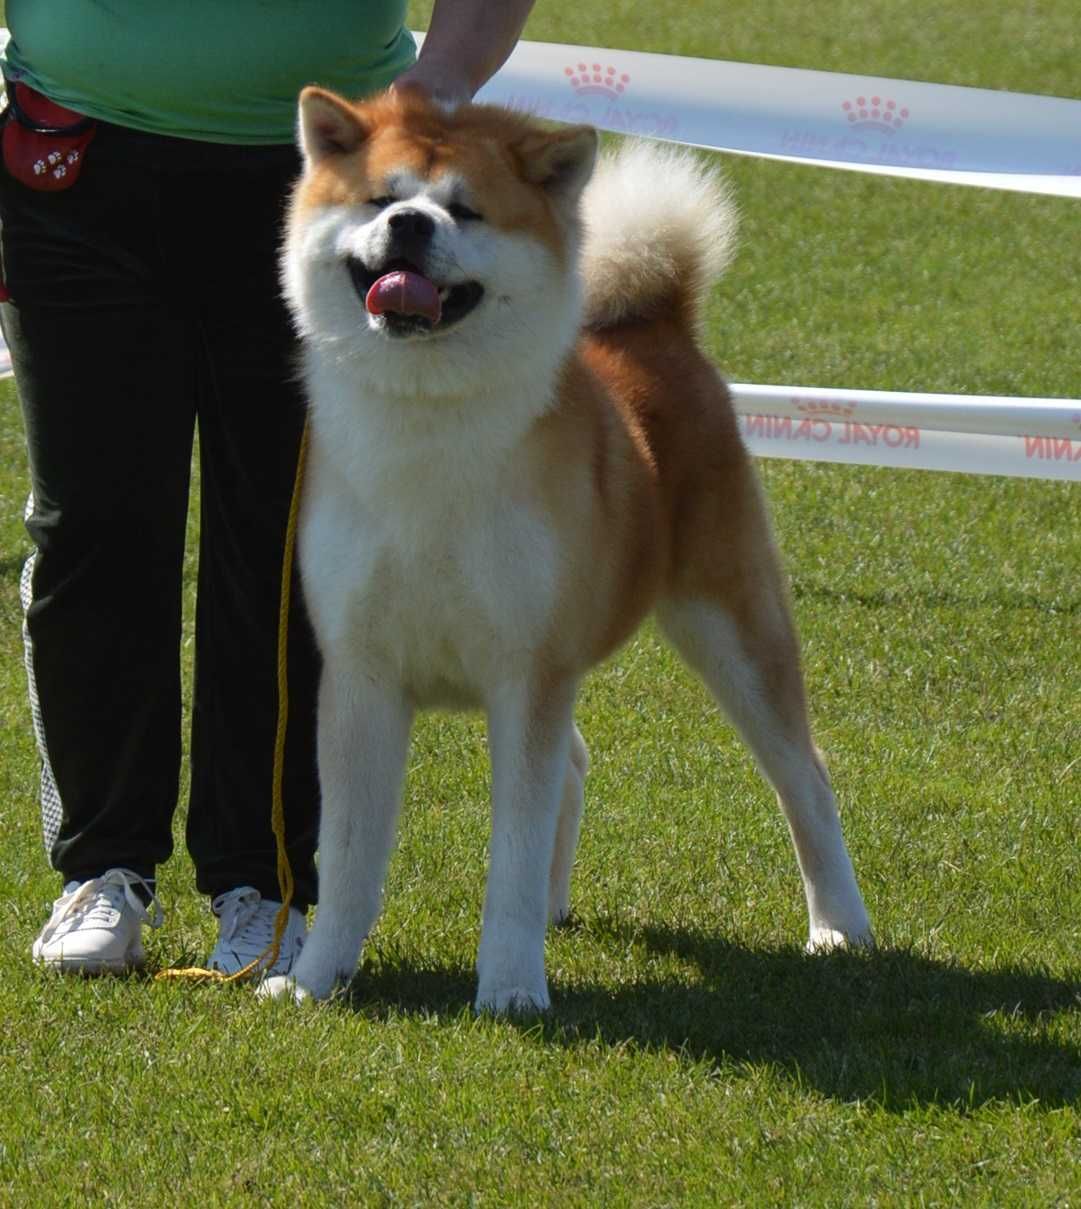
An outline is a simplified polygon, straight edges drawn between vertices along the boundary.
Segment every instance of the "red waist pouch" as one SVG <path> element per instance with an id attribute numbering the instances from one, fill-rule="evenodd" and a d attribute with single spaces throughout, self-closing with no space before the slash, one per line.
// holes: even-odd
<path id="1" fill-rule="evenodd" d="M 97 131 L 94 120 L 58 104 L 23 83 L 7 82 L 8 106 L 0 139 L 4 164 L 11 176 L 29 188 L 47 192 L 65 190 L 75 183 L 83 166 L 85 151 Z"/>

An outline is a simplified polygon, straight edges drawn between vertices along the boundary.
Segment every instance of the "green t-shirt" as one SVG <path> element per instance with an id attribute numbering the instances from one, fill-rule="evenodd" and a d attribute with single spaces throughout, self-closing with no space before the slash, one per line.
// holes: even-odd
<path id="1" fill-rule="evenodd" d="M 297 93 L 307 83 L 318 83 L 354 98 L 382 89 L 415 60 L 415 44 L 404 24 L 407 0 L 109 0 L 7 0 L 6 17 L 11 33 L 2 68 L 8 78 L 24 81 L 58 103 L 85 114 L 139 130 L 213 142 L 248 144 L 286 144 L 294 139 Z"/>

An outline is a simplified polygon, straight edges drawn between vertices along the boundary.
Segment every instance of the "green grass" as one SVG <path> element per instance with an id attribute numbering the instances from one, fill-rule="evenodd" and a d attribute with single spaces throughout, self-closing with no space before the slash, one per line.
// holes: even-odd
<path id="1" fill-rule="evenodd" d="M 468 1011 L 484 874 L 488 777 L 482 725 L 474 718 L 430 716 L 418 728 L 385 914 L 348 996 L 312 1011 L 256 1003 L 249 992 L 128 980 L 68 983 L 33 970 L 27 951 L 57 889 L 40 850 L 34 758 L 25 707 L 16 580 L 28 547 L 20 522 L 26 483 L 14 388 L 0 385 L 0 854 L 8 922 L 0 936 L 0 1205 L 96 1203 L 557 1205 L 1051 1205 L 1081 1201 L 1081 894 L 1077 841 L 1081 740 L 1077 653 L 1081 613 L 1081 497 L 1078 485 L 780 462 L 761 463 L 803 637 L 816 731 L 842 798 L 846 831 L 881 944 L 875 955 L 802 956 L 803 904 L 784 823 L 745 753 L 650 628 L 586 684 L 579 719 L 594 756 L 574 897 L 577 925 L 550 938 L 551 1017 L 535 1023 L 476 1021 Z M 1081 274 L 1077 203 L 887 181 L 747 160 L 728 163 L 744 217 L 739 258 L 710 301 L 709 346 L 734 380 L 1078 396 L 1076 282 Z M 542 0 L 529 36 L 1064 93 L 1074 92 L 1081 41 L 1072 3 L 912 5 L 574 5 Z M 153 968 L 204 957 L 214 929 L 181 853 L 161 872 L 168 926 L 148 939 Z"/>

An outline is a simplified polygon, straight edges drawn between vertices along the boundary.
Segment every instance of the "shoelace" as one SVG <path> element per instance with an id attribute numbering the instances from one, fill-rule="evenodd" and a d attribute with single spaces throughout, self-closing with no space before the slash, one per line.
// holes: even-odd
<path id="1" fill-rule="evenodd" d="M 160 927 L 164 917 L 159 900 L 143 878 L 129 870 L 111 869 L 100 877 L 86 881 L 75 890 L 56 901 L 52 915 L 41 936 L 42 943 L 49 941 L 66 921 L 73 920 L 90 924 L 99 923 L 105 926 L 113 926 L 112 913 L 121 910 L 125 902 L 135 912 L 138 919 L 153 928 Z M 141 885 L 149 896 L 154 909 L 153 916 L 131 887 L 136 884 Z"/>
<path id="2" fill-rule="evenodd" d="M 267 947 L 273 936 L 274 913 L 260 910 L 263 900 L 259 892 L 253 888 L 220 896 L 213 901 L 212 908 L 220 920 L 220 943 L 241 950 L 253 950 L 260 952 Z"/>

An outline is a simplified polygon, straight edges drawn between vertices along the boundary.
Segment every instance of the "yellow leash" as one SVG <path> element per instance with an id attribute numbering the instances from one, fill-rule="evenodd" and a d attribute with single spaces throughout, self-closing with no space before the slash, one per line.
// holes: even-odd
<path id="1" fill-rule="evenodd" d="M 157 973 L 155 979 L 185 979 L 233 982 L 247 979 L 274 965 L 278 958 L 294 891 L 294 879 L 286 848 L 282 784 L 288 717 L 288 676 L 287 672 L 288 624 L 297 525 L 309 437 L 308 425 L 305 421 L 300 443 L 297 466 L 286 530 L 281 583 L 277 649 L 278 716 L 273 759 L 271 823 L 277 850 L 277 874 L 282 904 L 276 916 L 272 944 L 248 965 L 231 975 L 199 967 L 165 969 Z"/>

